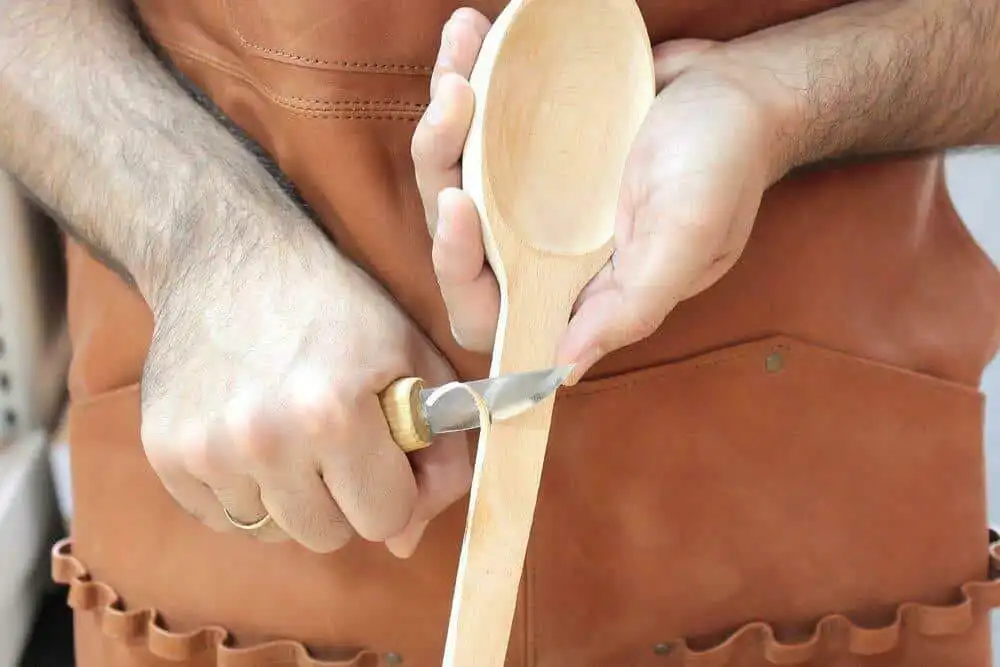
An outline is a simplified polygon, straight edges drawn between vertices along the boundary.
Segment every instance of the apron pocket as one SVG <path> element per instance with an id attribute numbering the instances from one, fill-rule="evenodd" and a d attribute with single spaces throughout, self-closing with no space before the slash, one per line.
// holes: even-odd
<path id="1" fill-rule="evenodd" d="M 982 394 L 973 388 L 778 335 L 660 366 L 579 385 L 558 401 L 528 561 L 528 597 L 531 639 L 537 667 L 577 664 L 607 667 L 668 664 L 678 659 L 677 638 L 695 638 L 690 650 L 707 651 L 731 641 L 732 662 L 691 662 L 700 666 L 776 664 L 750 659 L 768 649 L 767 632 L 781 643 L 809 642 L 822 618 L 841 614 L 862 629 L 894 625 L 901 604 L 954 605 L 962 584 L 987 580 Z M 986 632 L 979 632 L 974 653 L 984 656 Z M 951 662 L 986 667 L 986 657 L 979 662 Z"/>

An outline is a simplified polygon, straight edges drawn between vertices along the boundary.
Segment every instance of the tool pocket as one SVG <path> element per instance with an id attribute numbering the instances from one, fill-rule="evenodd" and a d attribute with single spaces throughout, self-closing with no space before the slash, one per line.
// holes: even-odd
<path id="1" fill-rule="evenodd" d="M 932 664 L 981 667 L 990 665 L 987 609 L 998 597 L 998 584 L 989 583 L 983 452 L 983 399 L 976 389 L 780 336 L 732 346 L 682 361 L 579 385 L 558 402 L 528 564 L 529 635 L 538 667 L 569 665 L 629 666 L 871 665 L 899 667 Z"/>

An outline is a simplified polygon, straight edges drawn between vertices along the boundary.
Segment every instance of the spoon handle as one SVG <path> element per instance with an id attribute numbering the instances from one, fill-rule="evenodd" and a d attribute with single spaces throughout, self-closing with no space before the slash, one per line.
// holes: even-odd
<path id="1" fill-rule="evenodd" d="M 548 440 L 555 396 L 551 396 L 528 411 L 507 421 L 494 423 L 480 435 L 465 536 L 461 553 L 445 652 L 444 667 L 503 667 L 517 603 L 518 590 L 535 510 Z M 567 325 L 572 307 L 582 286 L 593 272 L 593 262 L 542 256 L 527 249 L 510 258 L 505 267 L 506 286 L 493 359 L 492 376 L 549 367 L 555 362 L 555 346 Z"/>

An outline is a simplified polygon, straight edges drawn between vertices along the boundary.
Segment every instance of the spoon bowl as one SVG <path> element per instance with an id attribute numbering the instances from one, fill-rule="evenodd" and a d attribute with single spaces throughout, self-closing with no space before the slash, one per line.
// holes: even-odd
<path id="1" fill-rule="evenodd" d="M 528 0 L 511 17 L 502 41 L 497 40 L 482 106 L 483 121 L 475 138 L 482 143 L 481 184 L 491 226 L 504 226 L 524 244 L 536 250 L 565 256 L 596 252 L 612 240 L 622 170 L 632 140 L 647 111 L 653 91 L 653 65 L 648 43 L 644 24 L 634 2 L 618 0 L 579 0 L 575 2 Z M 481 59 L 479 73 L 487 71 Z"/>

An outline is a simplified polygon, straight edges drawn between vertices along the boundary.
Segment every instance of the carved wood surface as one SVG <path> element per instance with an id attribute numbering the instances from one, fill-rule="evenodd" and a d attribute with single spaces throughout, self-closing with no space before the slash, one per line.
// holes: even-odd
<path id="1" fill-rule="evenodd" d="M 488 258 L 500 284 L 502 300 L 491 377 L 554 366 L 556 346 L 580 291 L 610 258 L 621 178 L 629 149 L 656 93 L 649 35 L 634 0 L 513 0 L 498 17 L 484 43 L 471 80 L 476 96 L 476 112 L 463 157 L 463 185 L 479 208 Z M 554 396 L 526 413 L 481 431 L 444 659 L 445 667 L 501 667 L 505 660 L 546 452 Z"/>

